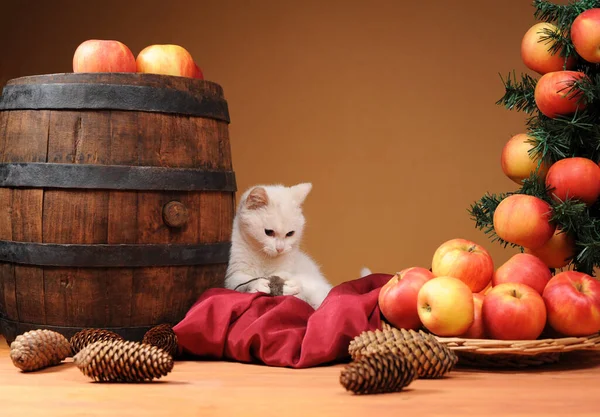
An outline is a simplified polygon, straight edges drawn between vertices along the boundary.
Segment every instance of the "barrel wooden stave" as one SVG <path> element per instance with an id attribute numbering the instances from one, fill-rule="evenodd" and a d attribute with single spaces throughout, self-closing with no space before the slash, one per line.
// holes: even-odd
<path id="1" fill-rule="evenodd" d="M 234 194 L 230 192 L 182 191 L 84 190 L 0 188 L 0 239 L 8 240 L 51 243 L 118 244 L 214 243 L 230 240 L 234 209 Z M 86 327 L 123 328 L 122 334 L 139 334 L 133 328 L 180 320 L 202 292 L 209 288 L 222 286 L 226 264 L 129 268 L 94 268 L 42 267 L 0 263 L 0 309 L 9 321 L 60 327 L 67 333 Z M 198 168 L 231 171 L 232 166 L 227 122 L 218 120 L 169 114 L 125 111 L 14 110 L 0 112 L 0 162 L 38 162 Z M 168 228 L 162 217 L 163 206 L 173 200 L 183 202 L 190 214 L 187 223 L 181 228 Z M 221 91 L 217 84 L 199 83 L 167 77 L 172 86 L 201 85 L 196 91 L 218 95 Z M 57 83 L 74 79 L 65 75 L 56 75 Z M 103 76 L 114 81 L 119 77 Z M 161 78 L 147 77 L 153 82 Z"/>

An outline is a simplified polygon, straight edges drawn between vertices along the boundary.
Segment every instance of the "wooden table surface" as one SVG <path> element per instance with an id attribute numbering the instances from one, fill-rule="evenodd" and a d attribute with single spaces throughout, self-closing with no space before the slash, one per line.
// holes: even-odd
<path id="1" fill-rule="evenodd" d="M 141 384 L 118 384 L 96 383 L 86 377 L 68 360 L 64 364 L 33 373 L 23 373 L 12 365 L 6 340 L 0 339 L 0 417 L 69 416 L 174 416 L 178 417 L 231 416 L 304 416 L 353 416 L 368 417 L 393 416 L 540 416 L 583 417 L 600 416 L 600 353 L 582 352 L 567 357 L 559 364 L 527 371 L 489 371 L 457 369 L 441 380 L 416 380 L 402 392 L 382 395 L 356 396 L 346 392 L 339 383 L 339 375 L 342 365 L 296 370 L 222 362 L 177 362 L 171 374 L 157 382 Z"/>

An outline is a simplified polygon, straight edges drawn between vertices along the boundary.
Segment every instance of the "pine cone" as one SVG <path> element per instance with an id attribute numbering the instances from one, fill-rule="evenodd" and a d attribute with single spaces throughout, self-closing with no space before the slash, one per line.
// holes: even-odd
<path id="1" fill-rule="evenodd" d="M 107 340 L 92 343 L 75 355 L 73 359 L 75 364 L 83 374 L 97 381 L 104 382 L 137 382 L 148 381 L 166 376 L 172 369 L 174 364 L 172 356 L 157 347 L 141 343 L 121 340 Z"/>
<path id="2" fill-rule="evenodd" d="M 149 329 L 144 336 L 142 342 L 162 349 L 173 357 L 177 354 L 178 342 L 177 337 L 171 326 L 168 324 L 162 324 Z"/>
<path id="3" fill-rule="evenodd" d="M 73 354 L 76 354 L 88 345 L 93 343 L 97 341 L 112 340 L 124 340 L 121 336 L 116 333 L 109 330 L 101 329 L 83 329 L 75 334 L 70 338 L 70 342 Z"/>
<path id="4" fill-rule="evenodd" d="M 347 390 L 359 395 L 368 394 L 374 394 L 394 392 L 399 392 L 417 378 L 417 371 L 413 365 L 407 358 L 388 352 L 364 356 L 348 365 L 341 371 L 340 382 Z"/>
<path id="5" fill-rule="evenodd" d="M 41 329 L 27 332 L 18 336 L 11 344 L 10 349 L 10 356 L 13 363 L 16 367 L 24 371 L 33 371 L 52 366 L 58 365 L 65 359 L 71 355 L 71 348 L 67 339 L 62 334 L 49 330 Z"/>
<path id="6" fill-rule="evenodd" d="M 441 377 L 452 370 L 458 361 L 457 355 L 449 348 L 436 340 L 433 340 L 421 337 L 417 337 L 401 341 L 387 341 L 380 344 L 372 344 L 359 351 L 355 352 L 355 357 L 366 356 L 388 352 L 405 357 L 417 368 L 418 377 L 428 379 Z"/>
<path id="7" fill-rule="evenodd" d="M 355 359 L 358 352 L 370 345 L 375 344 L 381 344 L 387 341 L 401 341 L 414 339 L 416 337 L 426 338 L 435 340 L 435 337 L 426 333 L 420 333 L 413 330 L 401 329 L 397 329 L 388 325 L 384 325 L 382 330 L 378 329 L 374 331 L 364 331 L 350 342 L 348 350 L 353 359 Z"/>

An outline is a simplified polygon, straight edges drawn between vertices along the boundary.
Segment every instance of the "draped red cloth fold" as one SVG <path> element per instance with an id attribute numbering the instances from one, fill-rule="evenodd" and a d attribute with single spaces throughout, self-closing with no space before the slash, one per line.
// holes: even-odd
<path id="1" fill-rule="evenodd" d="M 335 286 L 319 308 L 315 310 L 307 303 L 293 296 L 272 296 L 261 293 L 244 293 L 216 287 L 205 291 L 180 322 L 174 327 L 181 353 L 188 356 L 262 364 L 281 367 L 304 368 L 346 361 L 349 357 L 348 345 L 352 339 L 363 331 L 376 329 L 381 323 L 380 312 L 377 301 L 380 288 L 393 276 L 386 274 L 374 274 Z"/>

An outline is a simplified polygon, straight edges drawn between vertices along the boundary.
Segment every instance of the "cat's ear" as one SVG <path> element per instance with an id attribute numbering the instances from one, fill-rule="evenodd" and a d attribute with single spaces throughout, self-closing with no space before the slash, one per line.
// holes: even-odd
<path id="1" fill-rule="evenodd" d="M 247 209 L 251 210 L 255 210 L 268 205 L 269 199 L 266 190 L 262 187 L 256 187 L 251 190 L 246 199 L 245 205 Z"/>
<path id="2" fill-rule="evenodd" d="M 298 203 L 300 205 L 302 205 L 312 188 L 312 184 L 310 183 L 301 183 L 290 187 L 295 199 Z"/>

